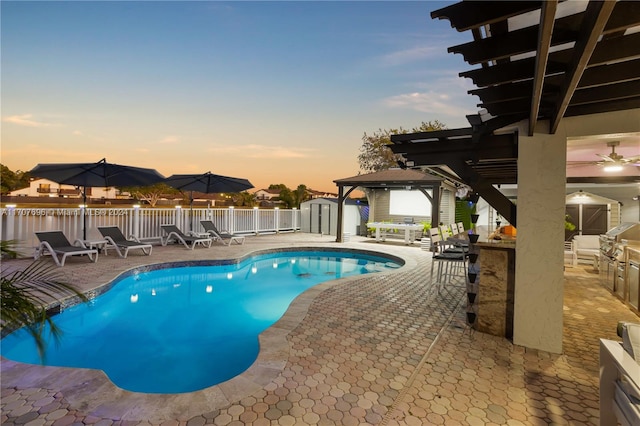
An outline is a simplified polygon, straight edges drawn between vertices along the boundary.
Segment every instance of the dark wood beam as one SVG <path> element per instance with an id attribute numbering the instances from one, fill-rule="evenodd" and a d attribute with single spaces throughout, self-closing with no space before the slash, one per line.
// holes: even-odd
<path id="1" fill-rule="evenodd" d="M 627 59 L 634 58 L 640 55 L 640 33 L 633 33 L 635 34 L 626 35 L 622 37 L 611 39 L 606 39 L 599 42 L 589 61 L 589 66 L 605 65 L 605 64 Z"/>
<path id="2" fill-rule="evenodd" d="M 533 136 L 538 117 L 538 113 L 542 96 L 542 90 L 551 42 L 558 0 L 550 0 L 543 2 L 541 12 L 540 23 L 538 33 L 538 39 L 536 59 L 533 83 L 533 89 L 531 95 L 531 102 L 529 120 L 529 136 Z"/>
<path id="3" fill-rule="evenodd" d="M 478 143 L 493 134 L 493 132 L 518 122 L 528 117 L 526 113 L 521 113 L 508 116 L 496 116 L 484 122 L 482 126 L 474 132 L 473 138 L 474 142 Z M 517 133 L 513 132 L 511 135 L 517 144 Z"/>
<path id="4" fill-rule="evenodd" d="M 512 202 L 493 186 L 493 184 L 482 177 L 463 161 L 456 161 L 447 165 L 457 174 L 467 176 L 469 186 L 475 191 L 503 216 L 507 221 L 515 227 L 517 227 L 517 217 L 516 207 Z"/>
<path id="5" fill-rule="evenodd" d="M 482 2 L 460 2 L 431 12 L 431 18 L 446 19 L 450 21 L 452 27 L 462 32 L 467 30 L 507 19 L 507 18 L 541 8 L 541 1 L 532 1 L 504 2 L 496 1 L 490 2 L 484 1 Z"/>
<path id="6" fill-rule="evenodd" d="M 513 134 L 505 134 L 503 135 L 493 135 L 487 136 L 478 144 L 472 143 L 470 139 L 462 140 L 449 140 L 444 143 L 440 142 L 436 143 L 427 142 L 421 143 L 409 143 L 388 145 L 394 154 L 425 154 L 433 156 L 442 155 L 437 158 L 458 158 L 463 157 L 467 159 L 475 158 L 482 159 L 517 158 L 518 153 L 517 148 L 517 136 Z M 444 161 L 437 164 L 446 164 Z"/>
<path id="7" fill-rule="evenodd" d="M 465 184 L 465 182 L 458 176 L 450 173 L 438 166 L 430 167 L 432 166 L 427 166 L 424 171 L 435 176 L 442 178 L 451 182 L 458 185 Z"/>
<path id="8" fill-rule="evenodd" d="M 571 106 L 590 103 L 608 101 L 630 98 L 640 95 L 640 79 L 637 80 L 629 81 L 589 88 L 576 90 L 570 102 Z M 640 74 L 640 69 L 638 71 Z"/>
<path id="9" fill-rule="evenodd" d="M 538 35 L 538 26 L 532 26 L 509 32 L 503 35 L 494 35 L 490 37 L 462 44 L 448 48 L 448 53 L 458 53 L 463 55 L 465 61 L 471 65 L 510 57 L 529 52 L 536 52 Z M 550 45 L 555 46 L 576 41 L 583 18 L 583 13 L 578 13 L 554 20 L 553 29 L 550 40 Z"/>
<path id="10" fill-rule="evenodd" d="M 618 39 L 604 40 L 597 45 L 589 62 L 588 68 L 584 72 L 585 78 L 591 68 L 602 66 L 611 67 L 616 66 L 618 71 L 627 75 L 638 69 L 631 65 L 623 71 L 624 58 L 637 58 L 640 54 L 640 33 L 635 33 Z M 535 58 L 527 58 L 505 64 L 499 64 L 486 68 L 479 68 L 459 73 L 459 77 L 470 78 L 477 87 L 486 87 L 533 78 L 535 67 Z M 566 72 L 571 60 L 572 48 L 549 53 L 546 75 L 560 74 Z M 606 65 L 620 60 L 620 64 Z M 635 63 L 636 59 L 630 61 Z M 595 74 L 599 72 L 594 69 Z"/>
<path id="11" fill-rule="evenodd" d="M 435 141 L 456 137 L 471 136 L 473 133 L 473 129 L 470 127 L 464 128 L 442 130 L 411 133 L 390 135 L 390 141 L 394 143 L 424 141 Z"/>
<path id="12" fill-rule="evenodd" d="M 640 176 L 608 176 L 606 177 L 567 177 L 567 183 L 588 183 L 611 184 L 615 184 L 636 183 L 640 182 Z"/>
<path id="13" fill-rule="evenodd" d="M 569 106 L 565 114 L 565 117 L 575 116 L 592 114 L 633 109 L 640 109 L 640 96 L 634 96 L 636 97 L 612 101 L 592 103 L 573 106 Z"/>
<path id="14" fill-rule="evenodd" d="M 498 116 L 506 116 L 518 114 L 522 115 L 523 114 L 527 117 L 529 116 L 530 108 L 530 98 L 521 98 L 500 102 L 496 102 L 489 104 L 480 103 L 478 106 L 486 109 L 491 115 Z"/>
<path id="15" fill-rule="evenodd" d="M 606 35 L 613 33 L 620 33 L 629 28 L 640 25 L 640 3 L 636 0 L 630 1 L 618 1 L 606 24 L 603 34 Z"/>
<path id="16" fill-rule="evenodd" d="M 583 74 L 596 47 L 599 38 L 615 5 L 614 1 L 608 2 L 590 2 L 588 3 L 579 37 L 574 47 L 574 57 L 567 74 L 567 78 L 566 82 L 561 89 L 559 98 L 554 112 L 551 117 L 550 128 L 550 133 L 553 134 L 557 131 L 559 124 L 564 115 L 576 88 Z"/>
<path id="17" fill-rule="evenodd" d="M 585 88 L 593 86 L 598 86 L 606 84 L 610 84 L 612 80 L 620 82 L 629 80 L 640 79 L 640 59 L 636 59 L 623 62 L 616 63 L 608 65 L 608 64 L 597 66 L 587 68 L 584 73 L 577 88 Z"/>
<path id="18" fill-rule="evenodd" d="M 480 68 L 459 73 L 460 77 L 471 78 L 476 86 L 483 87 L 507 83 L 520 80 L 533 78 L 535 67 L 535 58 L 527 58 L 504 64 L 498 64 L 486 69 Z M 550 53 L 547 68 L 546 75 L 562 73 L 566 71 L 571 53 L 569 49 Z"/>

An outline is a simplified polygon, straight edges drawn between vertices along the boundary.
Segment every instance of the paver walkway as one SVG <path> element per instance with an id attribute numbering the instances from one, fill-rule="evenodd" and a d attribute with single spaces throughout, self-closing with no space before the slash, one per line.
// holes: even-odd
<path id="1" fill-rule="evenodd" d="M 493 424 L 497 425 L 598 424 L 598 338 L 616 339 L 616 325 L 619 320 L 639 322 L 639 318 L 599 284 L 597 275 L 588 267 L 567 268 L 565 275 L 564 353 L 559 355 L 515 347 L 508 340 L 470 331 L 465 325 L 464 290 L 454 287 L 438 294 L 428 280 L 430 255 L 417 247 L 391 243 L 380 244 L 354 237 L 350 243 L 335 244 L 332 237 L 303 234 L 286 235 L 249 237 L 245 245 L 189 251 L 178 247 L 156 247 L 151 257 L 131 256 L 127 259 L 102 256 L 96 265 L 71 257 L 64 269 L 74 281 L 87 288 L 107 282 L 119 273 L 140 264 L 181 260 L 237 257 L 262 248 L 323 246 L 378 250 L 406 258 L 406 266 L 392 273 L 355 277 L 327 284 L 301 295 L 274 328 L 286 330 L 286 342 L 275 351 L 281 364 L 270 358 L 274 368 L 250 384 L 248 379 L 220 389 L 220 393 L 204 392 L 151 398 L 117 389 L 97 374 L 82 382 L 76 373 L 67 371 L 43 382 L 35 372 L 47 368 L 2 361 L 1 424 L 56 425 L 84 424 L 247 425 L 302 425 L 307 424 L 348 425 Z M 18 266 L 27 261 L 8 261 L 2 268 Z"/>

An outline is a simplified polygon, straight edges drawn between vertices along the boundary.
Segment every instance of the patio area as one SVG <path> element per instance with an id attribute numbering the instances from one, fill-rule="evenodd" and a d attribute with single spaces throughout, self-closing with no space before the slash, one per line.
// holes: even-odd
<path id="1" fill-rule="evenodd" d="M 236 258 L 257 250 L 285 247 L 336 247 L 380 251 L 404 258 L 407 264 L 394 272 L 348 278 L 319 285 L 297 298 L 283 318 L 263 334 L 260 367 L 221 385 L 197 392 L 174 395 L 149 395 L 127 392 L 114 387 L 101 372 L 25 365 L 1 359 L 1 423 L 5 425 L 140 424 L 187 425 L 299 425 L 303 424 L 346 425 L 494 424 L 499 425 L 599 424 L 598 377 L 599 338 L 616 339 L 617 321 L 640 321 L 634 313 L 598 284 L 598 274 L 588 266 L 568 267 L 565 272 L 563 355 L 557 355 L 514 346 L 507 340 L 471 331 L 465 325 L 466 296 L 462 288 L 452 287 L 439 294 L 429 281 L 430 254 L 415 246 L 355 237 L 345 243 L 335 243 L 335 237 L 301 233 L 246 237 L 246 244 L 187 250 L 182 246 L 155 247 L 150 257 L 132 254 L 126 259 L 101 255 L 96 265 L 82 258 L 69 258 L 63 269 L 73 283 L 87 290 L 108 282 L 121 273 L 139 265 L 187 260 Z M 22 267 L 31 260 L 3 261 L 3 268 Z"/>

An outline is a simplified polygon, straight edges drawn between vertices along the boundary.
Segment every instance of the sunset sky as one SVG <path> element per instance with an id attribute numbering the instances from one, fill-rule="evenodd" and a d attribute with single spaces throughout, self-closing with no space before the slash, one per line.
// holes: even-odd
<path id="1" fill-rule="evenodd" d="M 464 115 L 477 112 L 477 98 L 467 94 L 472 82 L 457 76 L 467 68 L 460 56 L 447 53 L 447 47 L 468 42 L 469 35 L 456 33 L 446 21 L 432 20 L 429 13 L 452 2 L 305 2 L 216 2 L 125 2 L 17 2 L 1 1 L 2 96 L 1 163 L 13 170 L 29 170 L 39 163 L 60 162 L 93 162 L 105 157 L 109 162 L 154 168 L 166 176 L 176 173 L 213 173 L 250 179 L 257 189 L 281 182 L 294 189 L 300 183 L 317 190 L 337 192 L 334 180 L 359 174 L 357 158 L 363 134 L 400 126 L 410 129 L 424 121 L 439 120 L 451 128 L 468 126 Z"/>

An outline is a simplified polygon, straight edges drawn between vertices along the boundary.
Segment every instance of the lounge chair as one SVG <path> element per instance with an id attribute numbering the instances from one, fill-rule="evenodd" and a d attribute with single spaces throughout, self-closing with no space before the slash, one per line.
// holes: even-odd
<path id="1" fill-rule="evenodd" d="M 140 242 L 137 238 L 129 239 L 126 238 L 118 226 L 110 226 L 106 227 L 98 227 L 98 230 L 109 244 L 105 248 L 105 255 L 108 248 L 114 248 L 120 257 L 126 258 L 130 249 L 141 249 L 145 255 L 150 255 L 152 251 L 152 245 L 147 243 Z"/>
<path id="2" fill-rule="evenodd" d="M 235 241 L 238 244 L 244 244 L 245 237 L 241 235 L 232 234 L 228 232 L 223 232 L 219 231 L 213 222 L 209 220 L 201 220 L 200 222 L 203 227 L 208 234 L 211 235 L 214 240 L 222 242 L 225 245 L 231 245 L 231 243 Z"/>
<path id="3" fill-rule="evenodd" d="M 162 230 L 167 234 L 165 239 L 161 239 L 162 246 L 166 246 L 170 240 L 174 240 L 182 244 L 187 248 L 193 250 L 197 243 L 207 247 L 211 247 L 212 243 L 212 238 L 208 236 L 197 236 L 187 235 L 182 232 L 177 226 L 173 225 L 161 225 Z"/>
<path id="4" fill-rule="evenodd" d="M 48 252 L 54 260 L 57 265 L 61 267 L 64 266 L 67 257 L 75 255 L 87 255 L 92 262 L 96 262 L 98 258 L 98 250 L 86 247 L 82 240 L 76 240 L 74 245 L 72 245 L 62 231 L 49 231 L 45 232 L 34 232 L 40 242 L 34 256 L 36 260 Z"/>

